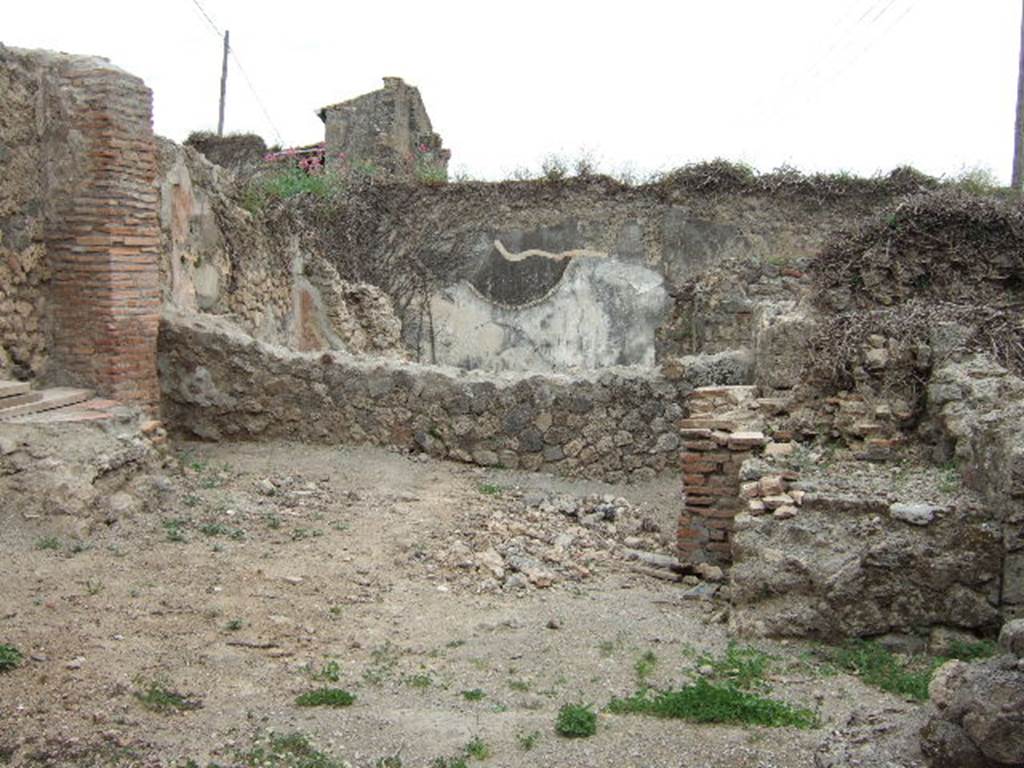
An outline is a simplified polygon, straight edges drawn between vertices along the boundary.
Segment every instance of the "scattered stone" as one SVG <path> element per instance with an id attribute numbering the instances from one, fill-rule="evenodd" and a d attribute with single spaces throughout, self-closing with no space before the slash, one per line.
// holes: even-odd
<path id="1" fill-rule="evenodd" d="M 267 496 L 272 496 L 277 492 L 277 488 L 271 480 L 267 478 L 263 478 L 256 482 L 256 487 L 259 492 Z"/>
<path id="2" fill-rule="evenodd" d="M 695 571 L 702 579 L 707 581 L 716 582 L 722 581 L 724 577 L 724 570 L 718 566 L 708 563 L 699 563 L 693 567 Z"/>
<path id="3" fill-rule="evenodd" d="M 889 506 L 889 514 L 895 519 L 901 520 L 912 525 L 925 526 L 933 522 L 937 513 L 941 511 L 940 507 L 924 504 L 915 504 L 895 503 Z"/>
<path id="4" fill-rule="evenodd" d="M 283 576 L 283 581 L 293 585 L 298 585 L 304 582 L 303 577 L 297 576 Z"/>
<path id="5" fill-rule="evenodd" d="M 561 619 L 554 617 L 549 619 L 546 626 L 550 629 L 556 630 L 561 628 L 562 624 Z"/>
<path id="6" fill-rule="evenodd" d="M 86 660 L 83 656 L 78 656 L 71 660 L 65 665 L 67 669 L 72 670 L 77 670 L 81 669 Z"/>

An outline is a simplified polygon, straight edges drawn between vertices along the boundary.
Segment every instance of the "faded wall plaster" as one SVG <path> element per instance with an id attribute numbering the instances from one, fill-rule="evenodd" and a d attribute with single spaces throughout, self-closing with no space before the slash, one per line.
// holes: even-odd
<path id="1" fill-rule="evenodd" d="M 485 298 L 471 283 L 461 282 L 438 291 L 431 299 L 430 314 L 433 325 L 433 349 L 421 351 L 421 357 L 432 358 L 434 362 L 470 369 L 556 371 L 622 366 L 655 366 L 655 332 L 668 310 L 669 298 L 661 275 L 647 268 L 599 256 L 577 256 L 570 261 L 561 279 L 546 297 L 524 306 L 507 306 Z"/>

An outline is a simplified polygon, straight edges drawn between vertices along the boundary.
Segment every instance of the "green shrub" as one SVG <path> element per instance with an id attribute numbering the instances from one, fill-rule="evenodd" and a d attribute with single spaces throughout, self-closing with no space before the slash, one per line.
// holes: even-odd
<path id="1" fill-rule="evenodd" d="M 463 690 L 461 693 L 464 699 L 468 701 L 481 701 L 485 696 L 484 690 L 478 689 L 473 689 L 471 690 Z"/>
<path id="2" fill-rule="evenodd" d="M 702 655 L 697 660 L 697 665 L 710 667 L 712 671 L 710 677 L 717 681 L 729 683 L 743 691 L 764 686 L 764 678 L 771 658 L 763 652 L 748 646 L 743 647 L 730 643 L 723 657 L 718 658 Z"/>
<path id="3" fill-rule="evenodd" d="M 613 698 L 607 709 L 614 714 L 641 714 L 667 718 L 676 718 L 698 723 L 748 724 L 774 727 L 791 726 L 802 728 L 810 728 L 818 726 L 818 718 L 811 710 L 796 707 L 741 690 L 730 684 L 716 684 L 700 678 L 696 683 L 675 690 L 659 692 L 642 691 L 626 699 Z"/>
<path id="4" fill-rule="evenodd" d="M 926 656 L 906 657 L 902 659 L 875 641 L 854 640 L 831 652 L 830 660 L 841 670 L 855 674 L 867 684 L 918 701 L 928 700 L 928 686 L 934 672 L 944 660 Z"/>
<path id="5" fill-rule="evenodd" d="M 268 734 L 265 738 L 261 739 L 249 750 L 236 753 L 236 764 L 264 768 L 345 768 L 349 763 L 335 759 L 316 749 L 305 735 L 296 732 L 289 734 Z"/>
<path id="6" fill-rule="evenodd" d="M 558 734 L 569 738 L 586 737 L 594 735 L 597 729 L 597 715 L 589 705 L 579 704 L 567 704 L 560 709 L 556 721 L 555 729 Z"/>
<path id="7" fill-rule="evenodd" d="M 0 644 L 0 672 L 5 672 L 13 669 L 20 665 L 23 659 L 23 654 L 17 648 L 12 645 L 6 644 Z"/>
<path id="8" fill-rule="evenodd" d="M 326 706 L 336 708 L 351 706 L 356 700 L 355 695 L 343 689 L 325 687 L 303 693 L 296 698 L 296 705 L 302 707 Z"/>

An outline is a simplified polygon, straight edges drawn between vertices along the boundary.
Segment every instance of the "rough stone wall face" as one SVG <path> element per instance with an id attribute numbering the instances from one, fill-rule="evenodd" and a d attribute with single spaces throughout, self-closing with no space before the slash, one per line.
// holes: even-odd
<path id="1" fill-rule="evenodd" d="M 101 393 L 124 401 L 153 406 L 157 402 L 156 343 L 160 306 L 158 200 L 156 189 L 156 149 L 151 126 L 152 96 L 141 80 L 92 59 L 71 59 L 60 68 L 58 83 L 69 91 L 70 123 L 81 135 L 86 154 L 80 161 L 78 178 L 57 209 L 52 229 L 47 234 L 51 269 L 54 324 L 54 357 L 70 381 L 96 388 Z"/>
<path id="2" fill-rule="evenodd" d="M 48 101 L 38 64 L 20 52 L 0 46 L 0 377 L 39 377 L 46 373 L 50 342 L 46 329 L 48 269 L 44 239 L 45 193 L 43 170 L 46 156 L 39 116 L 45 113 Z"/>
<path id="3" fill-rule="evenodd" d="M 418 89 L 408 85 L 399 78 L 384 77 L 384 88 L 341 103 L 325 107 L 319 113 L 325 124 L 325 148 L 328 168 L 343 172 L 356 170 L 395 177 L 415 176 L 417 162 L 426 163 L 440 171 L 446 171 L 450 152 L 442 148 L 442 138 L 434 132 Z"/>
<path id="4" fill-rule="evenodd" d="M 498 466 L 615 481 L 642 480 L 671 467 L 680 449 L 676 423 L 682 414 L 681 397 L 689 388 L 684 382 L 668 382 L 658 371 L 609 370 L 594 376 L 534 375 L 476 376 L 456 369 L 380 360 L 371 362 L 338 353 L 304 355 L 265 345 L 211 316 L 165 313 L 160 332 L 160 359 L 163 417 L 172 430 L 207 439 L 290 439 L 332 444 L 365 443 L 397 447 L 484 466 Z"/>

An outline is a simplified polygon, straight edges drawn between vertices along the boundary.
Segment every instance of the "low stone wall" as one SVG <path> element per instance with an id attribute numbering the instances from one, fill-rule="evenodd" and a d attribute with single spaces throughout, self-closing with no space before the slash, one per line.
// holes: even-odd
<path id="1" fill-rule="evenodd" d="M 584 376 L 512 374 L 485 376 L 454 369 L 352 357 L 341 353 L 301 354 L 258 342 L 233 326 L 212 317 L 167 312 L 162 319 L 159 350 L 164 419 L 171 430 L 211 440 L 284 438 L 325 443 L 367 443 L 393 446 L 480 465 L 537 470 L 616 482 L 649 478 L 678 462 L 679 440 L 677 423 L 683 412 L 681 401 L 691 387 L 684 381 L 668 381 L 656 370 L 609 369 Z"/>

